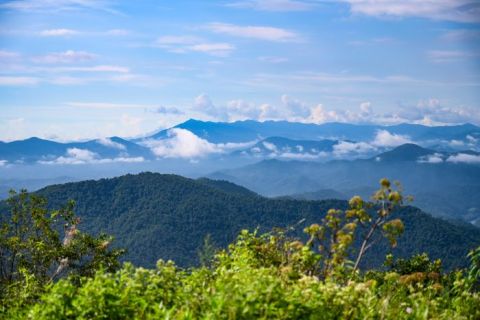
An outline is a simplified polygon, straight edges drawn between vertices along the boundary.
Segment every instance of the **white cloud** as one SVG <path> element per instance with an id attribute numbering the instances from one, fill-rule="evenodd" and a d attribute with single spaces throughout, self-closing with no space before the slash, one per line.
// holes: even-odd
<path id="1" fill-rule="evenodd" d="M 31 59 L 35 62 L 40 63 L 54 64 L 61 63 L 72 63 L 90 61 L 94 59 L 97 55 L 87 52 L 81 51 L 68 50 L 64 52 L 52 53 L 42 56 L 38 56 Z"/>
<path id="2" fill-rule="evenodd" d="M 0 50 L 0 62 L 3 61 L 17 59 L 19 56 L 20 58 L 20 54 L 16 52 L 4 50 Z"/>
<path id="3" fill-rule="evenodd" d="M 15 86 L 34 85 L 40 82 L 38 78 L 31 77 L 17 76 L 0 76 L 0 86 Z"/>
<path id="4" fill-rule="evenodd" d="M 311 110 L 308 105 L 299 100 L 293 98 L 287 95 L 282 95 L 281 97 L 281 101 L 284 107 L 289 114 L 293 117 L 298 117 L 302 119 L 304 119 L 310 115 L 311 111 Z"/>
<path id="5" fill-rule="evenodd" d="M 464 142 L 460 140 L 454 140 L 456 139 L 449 141 L 448 140 L 448 145 L 450 145 L 450 146 L 455 148 L 464 147 L 465 145 L 465 143 Z"/>
<path id="6" fill-rule="evenodd" d="M 8 162 L 7 160 L 0 160 L 0 167 L 2 167 L 7 166 Z"/>
<path id="7" fill-rule="evenodd" d="M 196 44 L 185 48 L 191 51 L 200 52 L 208 54 L 215 56 L 224 57 L 229 55 L 235 48 L 234 46 L 228 43 L 199 43 L 201 44 Z"/>
<path id="8" fill-rule="evenodd" d="M 310 122 L 318 124 L 328 122 L 343 122 L 344 120 L 343 116 L 338 113 L 335 111 L 331 110 L 327 110 L 322 104 L 318 104 L 318 105 L 312 108 L 310 114 L 308 118 L 308 122 Z"/>
<path id="9" fill-rule="evenodd" d="M 306 11 L 312 9 L 313 5 L 304 1 L 292 0 L 246 0 L 242 1 L 238 1 L 227 4 L 227 6 L 237 8 L 245 8 L 257 10 L 262 11 L 276 11 L 280 12 L 301 11 Z"/>
<path id="10" fill-rule="evenodd" d="M 479 164 L 480 164 L 480 155 L 476 155 L 460 153 L 456 155 L 449 156 L 446 161 L 448 162 L 457 163 Z"/>
<path id="11" fill-rule="evenodd" d="M 142 143 L 151 149 L 151 150 L 157 157 L 166 158 L 186 158 L 188 159 L 205 157 L 212 154 L 220 154 L 249 147 L 256 143 L 258 141 L 254 141 L 242 143 L 223 143 L 215 144 L 208 141 L 197 136 L 188 130 L 180 128 L 172 128 L 167 131 L 167 137 L 163 139 L 153 140 L 146 140 Z"/>
<path id="12" fill-rule="evenodd" d="M 478 23 L 480 19 L 478 2 L 474 0 L 338 0 L 341 2 L 349 3 L 351 12 L 355 14 L 360 14 L 377 17 L 417 17 L 438 20 L 443 20 L 468 23 Z"/>
<path id="13" fill-rule="evenodd" d="M 428 52 L 428 58 L 432 61 L 436 63 L 440 63 L 453 62 L 475 57 L 475 55 L 469 52 L 463 51 L 458 51 L 438 50 L 433 50 Z"/>
<path id="14" fill-rule="evenodd" d="M 176 53 L 199 52 L 207 54 L 214 56 L 223 57 L 228 56 L 234 49 L 235 51 L 235 46 L 228 43 L 222 42 L 210 42 L 203 39 L 195 36 L 185 35 L 167 35 L 158 38 L 155 42 L 154 46 L 165 49 L 171 52 Z"/>
<path id="15" fill-rule="evenodd" d="M 233 36 L 249 38 L 278 42 L 286 42 L 299 41 L 299 35 L 291 31 L 285 29 L 266 26 L 241 26 L 232 24 L 224 23 L 209 23 L 205 28 L 215 33 L 227 34 Z"/>
<path id="16" fill-rule="evenodd" d="M 204 93 L 202 93 L 194 99 L 193 108 L 198 111 L 208 115 L 218 116 L 219 115 L 219 111 L 213 103 L 208 95 Z"/>
<path id="17" fill-rule="evenodd" d="M 79 35 L 80 33 L 81 32 L 71 29 L 67 29 L 63 28 L 61 29 L 52 29 L 44 30 L 39 32 L 39 35 L 45 37 L 66 37 L 70 36 Z"/>
<path id="18" fill-rule="evenodd" d="M 264 147 L 268 150 L 276 153 L 278 151 L 276 145 L 272 143 L 270 143 L 266 141 L 265 141 L 262 143 Z"/>
<path id="19" fill-rule="evenodd" d="M 378 130 L 376 135 L 375 138 L 372 143 L 374 146 L 381 147 L 395 147 L 406 143 L 410 143 L 412 142 L 408 136 L 402 135 L 393 134 L 389 132 L 386 130 Z"/>
<path id="20" fill-rule="evenodd" d="M 471 144 L 475 144 L 480 140 L 476 138 L 471 135 L 467 135 L 466 137 L 467 141 Z"/>
<path id="21" fill-rule="evenodd" d="M 96 142 L 104 146 L 115 149 L 120 150 L 126 150 L 126 147 L 122 144 L 114 141 L 109 138 L 99 138 L 101 139 L 97 139 Z"/>
<path id="22" fill-rule="evenodd" d="M 298 160 L 318 160 L 319 158 L 326 157 L 328 154 L 325 152 L 321 152 L 317 154 L 305 153 L 300 153 L 284 152 L 286 153 L 282 153 L 275 157 Z"/>
<path id="23" fill-rule="evenodd" d="M 455 124 L 471 122 L 480 123 L 480 109 L 463 106 L 450 107 L 443 105 L 440 100 L 433 98 L 430 99 L 422 100 L 415 106 L 401 106 L 400 111 L 392 115 L 393 116 L 397 117 L 405 122 L 419 123 L 428 125 L 433 124 Z"/>
<path id="24" fill-rule="evenodd" d="M 5 0 L 0 6 L 0 8 L 14 10 L 33 12 L 48 12 L 48 13 L 65 11 L 84 10 L 98 10 L 118 14 L 119 12 L 111 8 L 110 1 L 106 0 Z"/>
<path id="25" fill-rule="evenodd" d="M 117 73 L 127 73 L 129 72 L 129 68 L 120 66 L 112 65 L 96 65 L 98 66 L 80 67 L 66 67 L 50 68 L 51 72 L 84 72 L 88 73 L 93 72 Z"/>
<path id="26" fill-rule="evenodd" d="M 376 148 L 370 144 L 365 142 L 356 142 L 344 141 L 340 141 L 339 143 L 333 146 L 333 154 L 338 157 L 346 156 L 352 154 L 364 154 L 369 153 L 376 150 Z"/>
<path id="27" fill-rule="evenodd" d="M 434 154 L 423 157 L 418 158 L 418 162 L 423 163 L 429 163 L 433 164 L 442 163 L 444 160 L 441 154 L 437 153 L 434 153 Z"/>
<path id="28" fill-rule="evenodd" d="M 174 128 L 169 130 L 167 139 L 145 141 L 145 145 L 149 147 L 156 156 L 168 158 L 190 158 L 203 157 L 209 154 L 222 152 L 215 144 L 214 144 L 200 138 L 191 132 L 187 130 L 179 128 Z"/>
<path id="29" fill-rule="evenodd" d="M 257 104 L 240 99 L 228 101 L 225 105 L 215 105 L 205 93 L 195 99 L 192 109 L 214 120 L 233 121 L 250 119 L 262 121 L 269 120 L 283 120 L 319 124 L 329 122 L 376 124 L 389 125 L 403 123 L 415 123 L 429 126 L 438 125 L 458 124 L 467 122 L 480 123 L 480 109 L 472 108 L 463 106 L 453 107 L 442 106 L 439 100 L 435 99 L 422 100 L 415 106 L 400 106 L 397 112 L 380 114 L 373 111 L 371 102 L 367 101 L 360 103 L 357 110 L 328 109 L 321 104 L 313 106 L 302 101 L 286 95 L 281 95 L 279 104 Z M 409 141 L 408 137 L 400 137 L 401 141 Z"/>
<path id="30" fill-rule="evenodd" d="M 132 163 L 143 162 L 146 160 L 142 157 L 128 157 L 106 158 L 100 158 L 98 154 L 86 149 L 72 148 L 68 148 L 65 156 L 61 156 L 53 160 L 41 160 L 37 162 L 41 164 L 52 165 L 56 164 L 65 165 L 95 164 L 118 163 Z"/>

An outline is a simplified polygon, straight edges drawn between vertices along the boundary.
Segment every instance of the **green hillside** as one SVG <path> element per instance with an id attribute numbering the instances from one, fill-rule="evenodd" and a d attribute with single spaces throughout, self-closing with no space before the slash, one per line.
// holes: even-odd
<path id="1" fill-rule="evenodd" d="M 305 218 L 304 223 L 296 229 L 299 236 L 305 225 L 319 221 L 329 208 L 343 209 L 348 204 L 344 201 L 329 200 L 325 201 L 313 201 L 282 199 L 272 199 L 261 197 L 231 183 L 188 179 L 180 176 L 149 173 L 143 173 L 138 175 L 128 175 L 116 178 L 55 185 L 43 189 L 38 192 L 47 197 L 52 208 L 60 206 L 70 198 L 76 201 L 76 213 L 83 219 L 80 228 L 95 233 L 104 232 L 114 235 L 116 245 L 128 249 L 124 259 L 137 265 L 152 267 L 159 258 L 174 260 L 178 265 L 185 266 L 193 265 L 198 262 L 197 253 L 206 235 L 210 234 L 215 245 L 224 246 L 233 241 L 240 230 L 260 227 L 262 231 L 277 227 L 290 226 Z M 480 244 L 480 230 L 464 225 L 454 225 L 426 214 L 413 207 L 405 207 L 397 215 L 404 221 L 406 229 L 394 251 L 395 256 L 408 256 L 420 252 L 428 252 L 432 258 L 442 258 L 447 269 L 466 265 L 466 252 Z M 381 245 L 368 253 L 364 266 L 379 266 L 383 261 L 388 249 L 386 245 Z"/>

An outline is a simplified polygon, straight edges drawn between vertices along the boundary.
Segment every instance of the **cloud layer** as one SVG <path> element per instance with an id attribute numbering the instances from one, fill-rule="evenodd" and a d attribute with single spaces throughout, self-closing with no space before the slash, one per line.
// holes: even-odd
<path id="1" fill-rule="evenodd" d="M 91 151 L 87 149 L 73 148 L 68 148 L 65 156 L 61 156 L 53 160 L 42 160 L 37 162 L 41 164 L 52 165 L 54 164 L 67 165 L 99 164 L 114 163 L 134 163 L 143 162 L 146 160 L 142 157 L 129 157 L 105 158 L 101 158 L 98 154 Z"/>

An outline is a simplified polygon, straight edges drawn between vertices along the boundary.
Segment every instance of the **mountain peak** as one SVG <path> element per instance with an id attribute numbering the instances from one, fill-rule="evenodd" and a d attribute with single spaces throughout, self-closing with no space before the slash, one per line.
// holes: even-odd
<path id="1" fill-rule="evenodd" d="M 415 144 L 411 143 L 406 143 L 395 148 L 391 150 L 380 154 L 373 158 L 376 161 L 417 161 L 421 157 L 434 153 L 434 151 L 427 149 Z"/>

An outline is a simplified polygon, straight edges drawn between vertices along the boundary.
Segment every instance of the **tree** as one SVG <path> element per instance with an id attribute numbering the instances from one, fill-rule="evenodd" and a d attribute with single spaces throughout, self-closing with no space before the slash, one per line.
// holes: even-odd
<path id="1" fill-rule="evenodd" d="M 211 265 L 214 259 L 217 249 L 214 242 L 213 241 L 210 234 L 207 234 L 204 239 L 203 243 L 200 249 L 198 249 L 197 253 L 199 260 L 201 266 L 206 267 L 211 267 Z"/>
<path id="2" fill-rule="evenodd" d="M 123 250 L 109 248 L 112 238 L 104 234 L 93 236 L 79 231 L 80 218 L 76 217 L 73 210 L 75 204 L 72 200 L 58 210 L 49 210 L 46 199 L 22 190 L 20 193 L 11 192 L 7 203 L 10 210 L 1 214 L 0 219 L 0 283 L 2 296 L 7 292 L 10 285 L 23 281 L 28 277 L 33 277 L 40 285 L 44 285 L 64 275 L 71 274 L 77 274 L 81 276 L 91 276 L 101 267 L 107 271 L 113 271 L 119 267 L 118 257 L 122 254 Z"/>
<path id="3" fill-rule="evenodd" d="M 403 233 L 404 225 L 400 219 L 392 219 L 392 215 L 396 208 L 403 203 L 403 197 L 399 186 L 394 190 L 389 180 L 383 178 L 380 182 L 380 189 L 373 195 L 371 203 L 365 202 L 360 196 L 354 196 L 349 202 L 349 209 L 344 211 L 333 209 L 329 210 L 320 224 L 314 224 L 304 229 L 310 237 L 307 244 L 311 248 L 318 243 L 318 250 L 322 256 L 320 274 L 325 278 L 335 272 L 340 273 L 345 273 L 345 266 L 348 261 L 349 254 L 359 226 L 363 229 L 360 239 L 360 248 L 353 263 L 352 272 L 355 273 L 359 266 L 361 261 L 368 249 L 380 239 L 379 234 L 387 238 L 392 246 L 396 246 L 398 236 Z M 376 211 L 376 215 L 371 215 L 372 211 Z"/>

